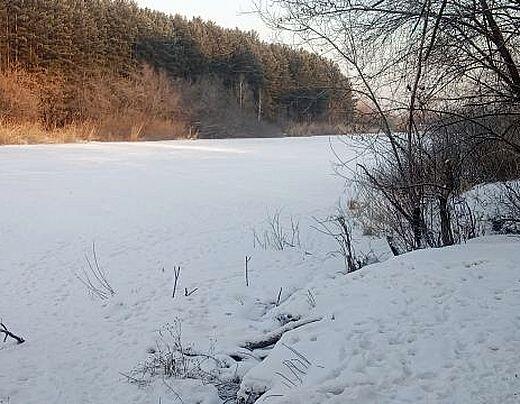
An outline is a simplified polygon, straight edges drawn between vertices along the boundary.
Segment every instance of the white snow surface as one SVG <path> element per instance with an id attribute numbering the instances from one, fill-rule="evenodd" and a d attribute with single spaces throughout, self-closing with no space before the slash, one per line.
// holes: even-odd
<path id="1" fill-rule="evenodd" d="M 159 382 L 140 389 L 123 377 L 146 358 L 164 323 L 182 322 L 182 340 L 200 350 L 222 355 L 237 351 L 242 342 L 260 337 L 281 327 L 278 319 L 287 315 L 323 319 L 286 333 L 262 361 L 238 361 L 234 370 L 243 378 L 240 393 L 245 399 L 250 391 L 265 392 L 258 403 L 512 403 L 520 401 L 520 243 L 518 238 L 501 236 L 481 238 L 460 246 L 415 252 L 345 275 L 341 261 L 326 254 L 334 247 L 330 240 L 312 228 L 313 218 L 332 213 L 345 190 L 344 181 L 333 173 L 330 143 L 335 144 L 347 158 L 352 154 L 338 139 L 319 138 L 224 140 L 2 147 L 0 153 L 0 318 L 10 329 L 26 338 L 25 344 L 0 343 L 0 404 L 48 403 L 221 403 L 215 388 L 195 380 L 168 380 L 168 388 Z M 266 229 L 266 217 L 279 209 L 286 225 L 291 215 L 300 225 L 302 247 L 273 251 L 253 247 L 253 231 Z M 116 294 L 104 302 L 91 296 L 77 277 L 85 267 L 93 241 L 101 264 Z M 174 265 L 182 267 L 176 299 L 171 298 Z M 382 241 L 363 239 L 363 247 L 384 251 Z M 244 256 L 249 256 L 249 288 L 244 285 Z M 281 287 L 281 305 L 273 304 Z M 197 290 L 186 298 L 183 289 Z"/>
<path id="2" fill-rule="evenodd" d="M 313 285 L 318 305 L 310 312 L 323 314 L 324 320 L 286 334 L 267 359 L 246 376 L 243 386 L 264 384 L 272 397 L 268 402 L 283 403 L 492 403 L 518 402 L 520 398 L 520 310 L 520 294 L 519 239 L 512 237 L 490 237 L 471 241 L 467 245 L 415 252 L 368 267 L 349 276 L 337 275 Z M 299 356 L 286 347 L 298 350 L 310 363 L 300 381 L 282 362 Z M 287 311 L 302 306 L 296 295 L 283 309 Z"/>

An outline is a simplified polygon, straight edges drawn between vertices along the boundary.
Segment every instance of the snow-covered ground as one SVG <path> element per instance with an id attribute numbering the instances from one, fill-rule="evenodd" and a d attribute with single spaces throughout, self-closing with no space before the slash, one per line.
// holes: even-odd
<path id="1" fill-rule="evenodd" d="M 246 359 L 230 364 L 229 371 L 243 377 L 240 394 L 244 397 L 266 391 L 257 401 L 269 403 L 426 402 L 517 402 L 520 394 L 520 252 L 517 238 L 491 237 L 448 249 L 418 252 L 386 261 L 345 277 L 340 259 L 329 258 L 327 252 L 334 248 L 330 240 L 311 228 L 313 219 L 333 212 L 344 190 L 343 181 L 332 173 L 329 138 L 298 138 L 10 147 L 0 148 L 0 319 L 28 342 L 0 344 L 0 403 L 220 403 L 215 388 L 193 380 L 157 382 L 143 389 L 127 381 L 127 375 L 148 357 L 166 323 L 182 325 L 182 343 L 230 362 L 232 353 L 245 354 L 241 345 L 280 328 L 290 315 L 304 319 L 322 319 L 286 333 L 272 350 L 256 350 Z M 253 228 L 260 236 L 268 225 L 266 218 L 279 210 L 286 227 L 291 217 L 300 224 L 301 248 L 287 248 L 282 251 L 264 250 L 253 244 Z M 83 277 L 94 241 L 100 262 L 116 295 L 104 301 L 91 296 L 78 277 Z M 177 295 L 172 299 L 174 266 L 181 266 Z M 244 284 L 244 258 L 249 255 L 249 287 Z M 382 243 L 374 241 L 371 248 L 382 250 Z M 280 305 L 274 305 L 281 288 Z M 193 294 L 184 297 L 185 287 Z"/>
<path id="2" fill-rule="evenodd" d="M 244 386 L 268 386 L 273 397 L 269 402 L 288 403 L 512 403 L 520 401 L 520 265 L 519 239 L 512 237 L 493 237 L 473 240 L 467 245 L 415 252 L 374 265 L 349 276 L 336 276 L 315 284 L 317 306 L 310 313 L 323 316 L 323 320 L 286 334 L 267 359 L 246 376 Z M 287 359 L 299 357 L 286 346 L 305 354 L 310 363 L 299 381 L 284 363 Z M 296 296 L 281 308 L 286 311 L 295 311 L 302 306 L 301 297 Z"/>

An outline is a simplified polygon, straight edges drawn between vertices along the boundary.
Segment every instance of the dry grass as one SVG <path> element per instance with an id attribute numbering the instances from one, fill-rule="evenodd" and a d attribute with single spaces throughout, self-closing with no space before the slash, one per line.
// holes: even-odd
<path id="1" fill-rule="evenodd" d="M 87 123 L 81 124 L 73 124 L 60 128 L 50 130 L 44 129 L 40 123 L 14 123 L 0 122 L 0 144 L 5 145 L 37 144 L 48 143 L 69 143 L 81 141 L 96 140 L 96 130 L 95 126 Z"/>
<path id="2" fill-rule="evenodd" d="M 100 73 L 85 78 L 65 77 L 48 72 L 28 72 L 21 69 L 14 69 L 0 73 L 0 144 L 68 143 L 82 141 L 129 141 L 189 138 L 194 131 L 189 128 L 189 115 L 184 112 L 177 86 L 164 74 L 145 66 L 126 77 L 117 77 Z"/>
<path id="3" fill-rule="evenodd" d="M 314 122 L 312 123 L 291 123 L 286 129 L 286 135 L 293 137 L 313 136 L 324 135 L 342 135 L 346 134 L 351 133 L 351 129 L 348 125 L 344 124 L 331 124 L 324 122 Z"/>
<path id="4" fill-rule="evenodd" d="M 163 121 L 157 120 L 147 125 L 116 122 L 105 122 L 97 124 L 87 122 L 70 124 L 60 128 L 46 129 L 38 122 L 12 123 L 5 121 L 0 121 L 0 145 L 12 145 L 85 142 L 92 141 L 133 141 L 179 139 L 191 138 L 189 128 L 182 122 Z"/>

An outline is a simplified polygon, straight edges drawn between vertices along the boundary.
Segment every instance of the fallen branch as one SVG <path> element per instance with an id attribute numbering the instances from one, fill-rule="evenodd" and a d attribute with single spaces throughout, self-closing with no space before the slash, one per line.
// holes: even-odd
<path id="1" fill-rule="evenodd" d="M 243 350 L 236 350 L 229 353 L 227 355 L 234 360 L 234 361 L 239 362 L 246 360 L 255 360 L 259 363 L 262 359 L 250 351 L 245 349 Z"/>
<path id="2" fill-rule="evenodd" d="M 266 334 L 245 342 L 240 346 L 250 350 L 266 348 L 273 345 L 280 340 L 285 333 L 301 327 L 308 324 L 315 322 L 321 321 L 323 317 L 312 317 L 288 323 L 281 327 Z"/>
<path id="3" fill-rule="evenodd" d="M 8 337 L 10 337 L 13 339 L 17 341 L 17 344 L 21 344 L 25 342 L 25 339 L 12 333 L 12 332 L 7 329 L 7 328 L 4 324 L 0 322 L 0 333 L 2 333 L 4 334 L 4 338 L 3 342 L 6 342 Z"/>
<path id="4" fill-rule="evenodd" d="M 185 288 L 184 295 L 185 293 L 185 297 L 189 297 L 190 296 L 198 290 L 197 286 L 196 288 L 192 289 L 194 290 L 189 291 L 188 288 Z"/>

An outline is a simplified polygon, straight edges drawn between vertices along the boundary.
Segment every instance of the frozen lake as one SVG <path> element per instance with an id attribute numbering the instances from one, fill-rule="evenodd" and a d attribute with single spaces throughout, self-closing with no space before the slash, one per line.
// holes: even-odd
<path id="1" fill-rule="evenodd" d="M 276 294 L 280 283 L 287 276 L 287 284 L 298 284 L 304 268 L 314 268 L 297 254 L 271 255 L 253 251 L 252 229 L 261 227 L 269 213 L 280 208 L 284 214 L 304 219 L 314 215 L 326 215 L 335 208 L 343 189 L 343 180 L 333 174 L 329 137 L 308 138 L 181 141 L 148 143 L 104 143 L 7 147 L 0 147 L 0 318 L 25 335 L 28 343 L 1 353 L 10 365 L 0 367 L 0 401 L 11 396 L 11 403 L 48 403 L 141 402 L 148 395 L 123 381 L 119 372 L 127 371 L 145 357 L 145 350 L 153 341 L 155 329 L 176 317 L 184 318 L 187 333 L 191 323 L 201 341 L 227 332 L 219 327 L 225 307 L 235 313 L 238 301 Z M 84 257 L 95 240 L 100 259 L 117 293 L 110 303 L 93 300 L 75 276 L 86 266 Z M 183 266 L 182 287 L 199 288 L 189 304 L 170 299 L 173 265 Z M 255 293 L 233 289 L 233 281 L 242 288 L 244 255 L 253 255 L 251 275 Z M 266 279 L 260 271 L 264 265 L 283 274 L 278 281 Z M 308 248 L 314 248 L 314 235 L 308 235 Z M 251 326 L 245 322 L 238 327 L 242 332 Z M 262 322 L 255 322 L 253 326 L 262 330 Z M 247 319 L 255 314 L 241 313 Z"/>
<path id="2" fill-rule="evenodd" d="M 0 343 L 0 404 L 92 404 L 149 403 L 222 404 L 214 386 L 196 379 L 174 380 L 153 376 L 145 389 L 129 383 L 125 375 L 150 358 L 161 344 L 182 341 L 183 347 L 210 357 L 203 372 L 217 372 L 220 381 L 240 380 L 240 395 L 270 404 L 447 403 L 516 403 L 520 390 L 517 367 L 520 359 L 520 298 L 518 238 L 502 236 L 486 237 L 450 248 L 415 251 L 346 275 L 340 258 L 330 256 L 333 240 L 312 229 L 314 219 L 333 214 L 342 195 L 346 200 L 344 180 L 334 174 L 331 144 L 346 157 L 354 155 L 338 138 L 312 138 L 76 144 L 0 148 L 0 319 L 14 332 L 26 338 L 25 344 Z M 269 224 L 267 218 L 279 210 L 285 231 L 290 232 L 290 218 L 299 225 L 300 245 L 280 251 L 253 246 L 253 229 L 261 236 Z M 103 300 L 91 295 L 80 279 L 85 280 L 94 242 L 99 262 L 115 295 Z M 280 340 L 266 349 L 246 349 L 247 342 L 258 341 L 301 322 L 304 326 L 284 333 Z M 176 296 L 172 298 L 175 265 L 181 267 Z M 249 255 L 249 286 L 245 285 L 244 260 Z M 362 240 L 381 252 L 382 240 Z"/>

